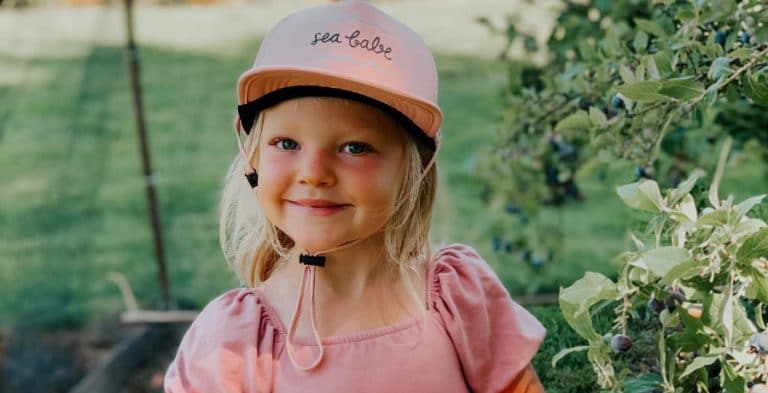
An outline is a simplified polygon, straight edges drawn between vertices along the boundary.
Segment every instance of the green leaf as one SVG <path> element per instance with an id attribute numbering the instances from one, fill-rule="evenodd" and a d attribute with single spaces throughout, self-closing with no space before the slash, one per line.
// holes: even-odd
<path id="1" fill-rule="evenodd" d="M 670 198 L 669 203 L 671 205 L 675 205 L 690 192 L 693 188 L 698 179 L 705 175 L 705 172 L 702 170 L 697 168 L 692 171 L 689 175 L 687 179 L 679 184 L 676 188 L 672 189 Z"/>
<path id="2" fill-rule="evenodd" d="M 737 252 L 737 260 L 743 263 L 749 263 L 755 259 L 768 255 L 768 228 L 763 228 L 746 238 L 740 247 Z"/>
<path id="3" fill-rule="evenodd" d="M 664 203 L 659 190 L 657 183 L 652 180 L 643 179 L 639 182 L 633 183 L 617 187 L 617 192 L 623 201 L 630 207 L 637 209 L 655 212 L 660 212 L 664 210 Z"/>
<path id="4" fill-rule="evenodd" d="M 642 253 L 641 258 L 652 273 L 658 277 L 663 277 L 673 268 L 678 265 L 690 261 L 692 256 L 688 250 L 678 247 L 668 246 L 649 250 Z"/>
<path id="5" fill-rule="evenodd" d="M 679 9 L 676 15 L 676 19 L 683 21 L 687 21 L 695 18 L 696 14 L 690 9 Z M 672 0 L 670 0 L 671 4 Z"/>
<path id="6" fill-rule="evenodd" d="M 655 373 L 647 373 L 636 377 L 628 377 L 623 381 L 622 386 L 625 393 L 653 393 L 658 391 L 662 383 L 662 379 L 660 375 Z"/>
<path id="7" fill-rule="evenodd" d="M 748 218 L 740 221 L 733 229 L 732 238 L 734 242 L 738 242 L 742 239 L 767 226 L 763 220 L 757 219 Z"/>
<path id="8" fill-rule="evenodd" d="M 678 378 L 681 379 L 685 377 L 695 371 L 703 367 L 705 367 L 713 363 L 719 359 L 719 356 L 699 356 L 694 358 L 692 362 L 686 367 L 682 374 L 680 374 Z"/>
<path id="9" fill-rule="evenodd" d="M 676 280 L 685 280 L 689 279 L 698 275 L 701 268 L 698 262 L 694 260 L 689 260 L 689 261 L 681 263 L 669 269 L 667 273 L 663 276 L 659 282 L 660 285 L 666 285 L 671 283 Z"/>
<path id="10" fill-rule="evenodd" d="M 555 127 L 555 131 L 559 132 L 563 132 L 584 131 L 589 130 L 591 126 L 589 115 L 584 110 L 578 110 L 578 111 L 570 115 L 559 121 Z"/>
<path id="11" fill-rule="evenodd" d="M 617 89 L 623 95 L 635 101 L 648 103 L 666 99 L 669 97 L 658 93 L 662 86 L 661 82 L 653 81 L 642 81 L 640 82 L 618 86 Z"/>
<path id="12" fill-rule="evenodd" d="M 727 362 L 722 362 L 722 368 L 723 372 L 720 374 L 724 376 L 723 391 L 725 392 L 742 393 L 747 391 L 746 382 L 744 378 L 740 376 L 738 372 L 734 370 L 732 365 Z"/>
<path id="13" fill-rule="evenodd" d="M 760 203 L 766 196 L 765 194 L 761 195 L 758 195 L 747 199 L 743 201 L 734 207 L 734 209 L 738 214 L 739 219 L 743 216 L 756 205 Z"/>
<path id="14" fill-rule="evenodd" d="M 655 22 L 647 19 L 635 18 L 634 21 L 639 29 L 658 37 L 666 37 L 666 32 Z"/>
<path id="15" fill-rule="evenodd" d="M 754 77 L 749 74 L 744 74 L 741 79 L 744 90 L 744 94 L 756 104 L 761 105 L 768 105 L 768 84 L 764 81 L 759 81 L 758 77 Z"/>
<path id="16" fill-rule="evenodd" d="M 663 82 L 662 86 L 659 91 L 660 94 L 679 100 L 686 101 L 700 97 L 705 92 L 705 88 L 703 84 L 698 82 L 691 77 L 672 79 Z"/>
<path id="17" fill-rule="evenodd" d="M 663 50 L 658 52 L 653 55 L 654 62 L 656 63 L 658 71 L 660 72 L 663 77 L 669 74 L 672 70 L 671 64 L 672 56 L 668 50 Z"/>
<path id="18" fill-rule="evenodd" d="M 708 78 L 711 80 L 717 80 L 726 75 L 732 72 L 729 67 L 730 58 L 726 57 L 719 57 L 712 61 L 712 64 L 709 69 L 708 74 Z"/>
<path id="19" fill-rule="evenodd" d="M 695 201 L 690 194 L 686 194 L 684 198 L 676 205 L 675 205 L 673 213 L 678 213 L 679 215 L 675 218 L 680 222 L 684 222 L 695 223 L 697 219 L 697 213 Z"/>
<path id="20" fill-rule="evenodd" d="M 576 352 L 584 351 L 590 349 L 589 345 L 585 345 L 583 346 L 578 346 L 564 349 L 558 352 L 552 359 L 552 368 L 555 369 L 558 361 L 569 354 Z"/>
<path id="21" fill-rule="evenodd" d="M 759 42 L 764 43 L 768 43 L 768 23 L 764 23 L 763 26 L 759 27 L 755 32 L 754 36 L 756 37 Z"/>
<path id="22" fill-rule="evenodd" d="M 763 303 L 768 303 L 768 278 L 760 271 L 751 267 L 749 275 L 752 279 L 752 281 L 747 289 L 748 297 L 757 299 Z"/>
<path id="23" fill-rule="evenodd" d="M 730 347 L 733 341 L 734 323 L 734 298 L 732 292 L 733 288 L 730 284 L 725 288 L 727 288 L 720 311 L 721 311 L 719 317 L 723 328 L 725 345 L 726 347 Z"/>
<path id="24" fill-rule="evenodd" d="M 620 64 L 619 67 L 619 73 L 622 79 L 622 81 L 626 84 L 631 84 L 636 82 L 636 78 L 633 72 L 626 65 Z"/>
<path id="25" fill-rule="evenodd" d="M 712 226 L 727 225 L 729 216 L 727 212 L 723 210 L 718 209 L 704 214 L 700 217 L 696 224 L 697 227 L 706 226 Z"/>
<path id="26" fill-rule="evenodd" d="M 607 126 L 608 122 L 607 118 L 604 112 L 596 107 L 592 106 L 593 107 L 589 107 L 589 118 L 592 124 L 593 125 L 602 128 Z"/>
<path id="27" fill-rule="evenodd" d="M 561 289 L 559 297 L 560 303 L 566 302 L 577 305 L 576 315 L 586 313 L 590 307 L 598 301 L 615 298 L 618 293 L 615 283 L 603 275 L 595 272 L 587 272 L 583 277 L 575 282 L 569 287 Z"/>
<path id="28" fill-rule="evenodd" d="M 749 58 L 753 55 L 754 51 L 752 48 L 751 48 L 742 47 L 737 49 L 730 52 L 729 55 L 730 57 L 735 59 L 742 60 Z"/>
<path id="29" fill-rule="evenodd" d="M 652 180 L 644 179 L 638 182 L 638 190 L 641 195 L 647 199 L 650 203 L 654 205 L 655 209 L 660 212 L 664 210 L 666 206 L 665 207 L 664 201 L 657 183 Z"/>
<path id="30" fill-rule="evenodd" d="M 650 38 L 646 32 L 640 30 L 636 32 L 633 42 L 633 46 L 636 52 L 641 53 L 645 52 L 648 45 L 649 39 Z"/>
<path id="31" fill-rule="evenodd" d="M 649 79 L 657 81 L 661 79 L 654 57 L 649 55 L 643 57 L 643 64 L 645 64 L 648 76 Z"/>

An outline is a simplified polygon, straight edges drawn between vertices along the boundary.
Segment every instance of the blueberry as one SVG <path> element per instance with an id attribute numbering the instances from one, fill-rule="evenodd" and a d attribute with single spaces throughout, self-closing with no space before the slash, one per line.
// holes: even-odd
<path id="1" fill-rule="evenodd" d="M 569 160 L 577 156 L 577 148 L 572 145 L 566 142 L 559 142 L 558 145 L 558 155 L 561 160 Z"/>
<path id="2" fill-rule="evenodd" d="M 531 255 L 531 251 L 529 250 L 524 250 L 521 255 L 522 259 L 526 261 L 530 261 Z"/>
<path id="3" fill-rule="evenodd" d="M 615 353 L 624 353 L 630 350 L 632 346 L 632 342 L 631 338 L 625 335 L 614 335 L 611 339 L 611 347 Z"/>
<path id="4" fill-rule="evenodd" d="M 726 33 L 721 31 L 717 31 L 715 35 L 714 42 L 719 45 L 724 46 L 726 41 L 727 34 Z"/>
<path id="5" fill-rule="evenodd" d="M 512 203 L 510 203 L 505 206 L 505 211 L 510 214 L 516 215 L 521 213 L 521 211 L 520 207 Z"/>
<path id="6" fill-rule="evenodd" d="M 679 289 L 674 289 L 670 291 L 668 297 L 664 301 L 665 306 L 669 312 L 673 312 L 676 309 L 677 305 L 681 304 L 686 301 L 686 297 L 684 293 Z"/>
<path id="7" fill-rule="evenodd" d="M 548 142 L 550 147 L 553 151 L 558 151 L 559 149 L 559 143 L 556 138 L 549 138 Z"/>
<path id="8" fill-rule="evenodd" d="M 755 333 L 750 337 L 749 342 L 749 348 L 751 352 L 756 353 L 763 355 L 768 354 L 768 335 L 761 333 Z"/>
<path id="9" fill-rule="evenodd" d="M 503 241 L 502 237 L 500 236 L 496 235 L 492 237 L 492 247 L 493 251 L 500 251 L 502 247 Z"/>
<path id="10" fill-rule="evenodd" d="M 747 44 L 750 42 L 751 36 L 746 32 L 742 32 L 739 36 L 739 41 L 745 44 Z"/>
<path id="11" fill-rule="evenodd" d="M 571 179 L 565 184 L 565 188 L 566 194 L 567 196 L 579 201 L 584 199 L 582 198 L 584 198 L 575 182 Z"/>
<path id="12" fill-rule="evenodd" d="M 648 178 L 648 174 L 644 167 L 640 167 L 642 166 L 638 166 L 636 167 L 635 167 L 634 171 L 636 178 L 640 179 L 641 178 Z"/>
<path id="13" fill-rule="evenodd" d="M 533 268 L 538 270 L 539 269 L 544 265 L 544 263 L 543 259 L 539 257 L 536 257 L 532 259 L 531 264 Z"/>
<path id="14" fill-rule="evenodd" d="M 558 183 L 559 171 L 557 168 L 551 166 L 547 166 L 545 170 L 546 180 L 547 184 L 556 184 Z"/>
<path id="15" fill-rule="evenodd" d="M 504 246 L 504 249 L 507 254 L 512 253 L 513 249 L 513 244 L 510 242 L 506 242 Z"/>
<path id="16" fill-rule="evenodd" d="M 654 298 L 648 301 L 647 306 L 648 310 L 654 313 L 655 314 L 659 314 L 665 309 L 665 305 L 663 301 Z"/>
<path id="17" fill-rule="evenodd" d="M 614 95 L 611 100 L 611 104 L 616 108 L 619 109 L 623 109 L 625 106 L 625 104 L 621 97 L 617 96 L 619 95 Z"/>

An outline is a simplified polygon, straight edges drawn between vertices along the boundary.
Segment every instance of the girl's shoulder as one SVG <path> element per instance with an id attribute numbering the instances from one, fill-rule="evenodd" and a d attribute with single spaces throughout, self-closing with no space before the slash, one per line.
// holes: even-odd
<path id="1" fill-rule="evenodd" d="M 436 296 L 457 296 L 468 297 L 487 296 L 505 298 L 509 298 L 509 294 L 494 271 L 475 249 L 465 244 L 452 244 L 441 248 L 435 253 L 429 268 L 428 283 L 432 286 L 431 295 Z"/>
<path id="2" fill-rule="evenodd" d="M 431 287 L 429 305 L 431 310 L 439 315 L 440 321 L 448 334 L 460 359 L 465 376 L 473 391 L 501 391 L 509 385 L 516 375 L 527 367 L 542 342 L 546 332 L 544 327 L 531 313 L 514 301 L 491 267 L 471 246 L 455 244 L 443 248 L 436 252 L 429 270 L 430 274 L 428 280 Z"/>
<path id="3" fill-rule="evenodd" d="M 199 332 L 210 342 L 216 342 L 219 335 L 222 340 L 227 340 L 241 330 L 251 332 L 256 328 L 263 334 L 265 330 L 279 330 L 279 326 L 266 305 L 258 288 L 248 288 L 242 287 L 228 290 L 209 302 L 201 311 L 190 327 L 187 334 Z M 248 334 L 243 337 L 252 336 Z"/>

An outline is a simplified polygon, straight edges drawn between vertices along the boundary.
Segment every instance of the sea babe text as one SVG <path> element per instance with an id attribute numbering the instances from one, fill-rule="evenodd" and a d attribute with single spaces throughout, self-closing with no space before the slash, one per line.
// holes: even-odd
<path id="1" fill-rule="evenodd" d="M 359 48 L 373 53 L 380 54 L 387 60 L 392 60 L 390 53 L 392 52 L 392 48 L 383 44 L 379 36 L 375 36 L 371 39 L 365 38 L 360 38 L 361 33 L 358 29 L 349 34 L 341 36 L 341 33 L 321 32 L 315 33 L 313 40 L 311 41 L 311 45 L 323 44 L 327 43 L 342 44 L 346 42 L 351 48 Z"/>

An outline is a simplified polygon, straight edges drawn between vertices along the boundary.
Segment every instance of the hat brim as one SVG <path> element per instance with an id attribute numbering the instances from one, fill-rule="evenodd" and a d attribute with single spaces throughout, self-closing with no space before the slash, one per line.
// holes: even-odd
<path id="1" fill-rule="evenodd" d="M 401 113 L 410 120 L 430 138 L 436 139 L 442 120 L 442 114 L 439 108 L 426 100 L 389 89 L 385 86 L 378 86 L 372 85 L 368 82 L 357 81 L 346 76 L 332 74 L 299 67 L 280 67 L 271 66 L 252 68 L 241 75 L 238 81 L 238 105 L 246 104 L 273 92 L 290 87 L 303 86 L 319 86 L 345 90 L 372 98 L 389 106 Z"/>

